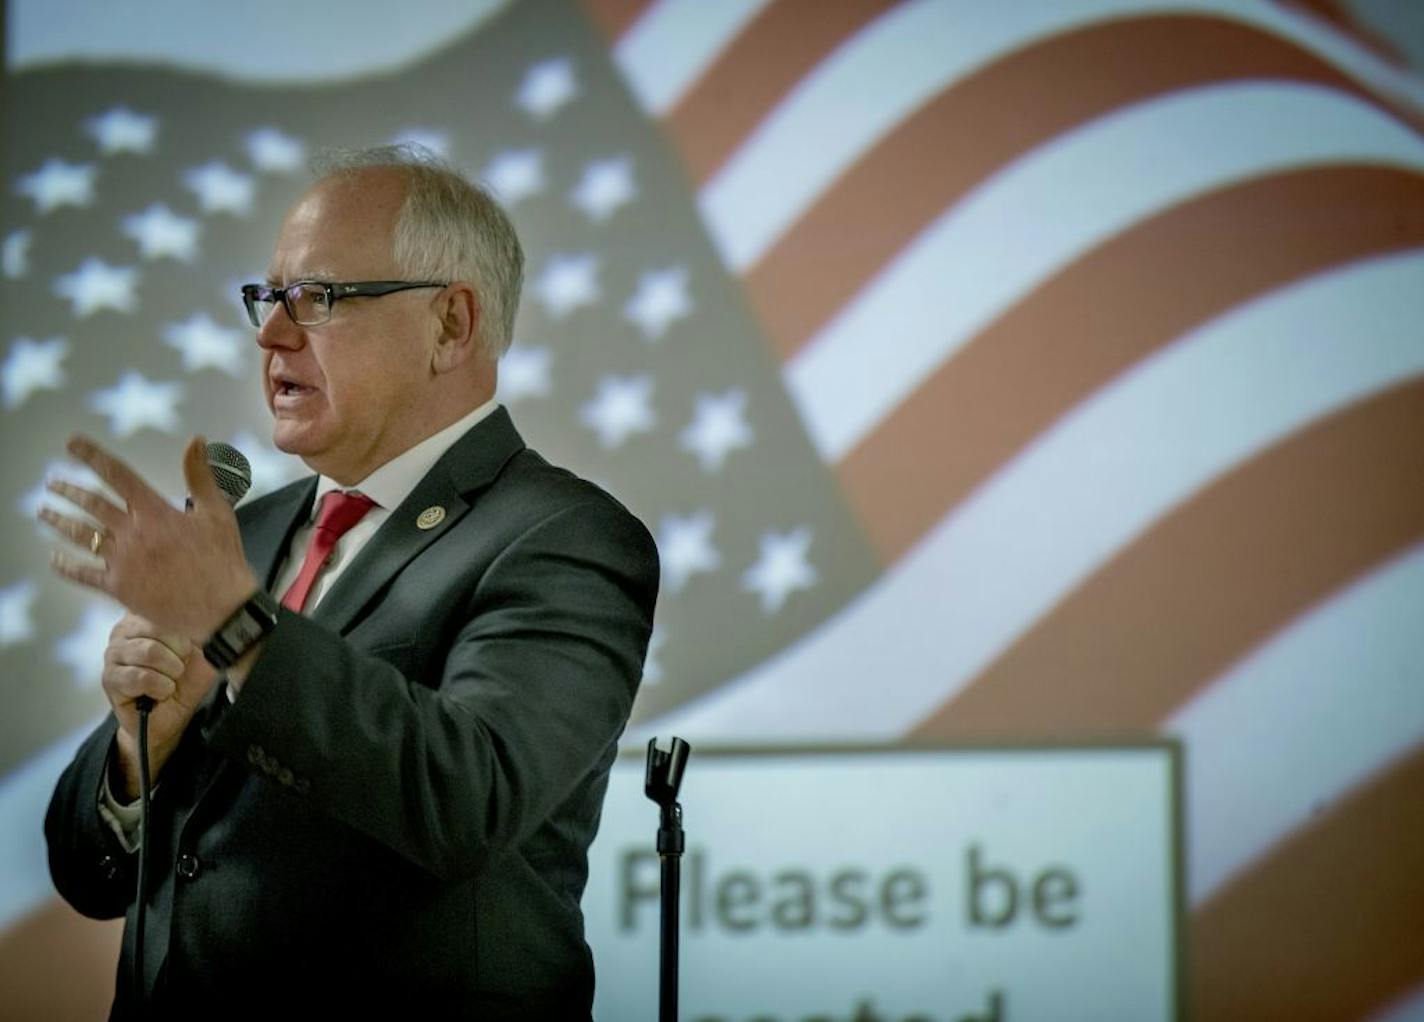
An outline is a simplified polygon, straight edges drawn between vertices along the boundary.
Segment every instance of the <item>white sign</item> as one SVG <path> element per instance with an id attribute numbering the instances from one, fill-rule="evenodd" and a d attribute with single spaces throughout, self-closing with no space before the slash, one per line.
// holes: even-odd
<path id="1" fill-rule="evenodd" d="M 1176 746 L 1165 742 L 1128 747 L 979 748 L 692 753 L 681 792 L 687 841 L 681 864 L 680 1018 L 686 1022 L 1087 1022 L 1165 1022 L 1179 1015 L 1180 842 Z M 603 1022 L 657 1018 L 661 864 L 655 846 L 659 809 L 643 794 L 644 760 L 630 755 L 615 766 L 598 841 L 593 846 L 584 908 L 599 975 L 594 1015 Z"/>

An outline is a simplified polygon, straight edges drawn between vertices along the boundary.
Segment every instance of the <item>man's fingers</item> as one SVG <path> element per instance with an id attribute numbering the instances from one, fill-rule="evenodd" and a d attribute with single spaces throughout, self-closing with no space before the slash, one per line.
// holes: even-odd
<path id="1" fill-rule="evenodd" d="M 182 654 L 161 640 L 146 636 L 121 639 L 110 643 L 105 652 L 105 666 L 147 668 L 174 680 L 181 677 L 186 667 L 186 662 Z"/>
<path id="2" fill-rule="evenodd" d="M 186 659 L 194 650 L 194 644 L 185 637 L 176 634 L 165 633 L 153 635 L 153 640 L 165 648 L 182 663 L 186 663 Z"/>
<path id="3" fill-rule="evenodd" d="M 189 639 L 181 634 L 161 629 L 154 623 L 146 618 L 130 612 L 116 623 L 110 634 L 111 643 L 124 639 L 136 638 L 157 641 L 171 650 L 177 657 L 186 658 L 193 650 L 193 644 Z"/>
<path id="4" fill-rule="evenodd" d="M 183 461 L 183 472 L 189 494 L 195 505 L 210 504 L 214 501 L 225 502 L 208 461 L 206 440 L 201 436 L 193 436 L 184 452 Z"/>
<path id="5" fill-rule="evenodd" d="M 62 577 L 81 585 L 107 593 L 107 565 L 99 566 L 79 561 L 71 555 L 61 550 L 56 550 L 51 553 L 50 563 L 53 570 Z"/>
<path id="6" fill-rule="evenodd" d="M 162 498 L 145 482 L 141 476 L 120 459 L 107 451 L 86 435 L 76 434 L 67 442 L 67 449 L 72 456 L 87 465 L 132 507 L 137 503 L 163 503 Z"/>
<path id="7" fill-rule="evenodd" d="M 38 518 L 62 536 L 79 547 L 97 556 L 102 552 L 96 549 L 94 539 L 97 534 L 101 540 L 105 537 L 105 531 L 101 528 L 69 516 L 63 515 L 48 507 L 42 507 L 38 513 Z"/>
<path id="8" fill-rule="evenodd" d="M 176 689 L 176 682 L 160 673 L 144 667 L 114 665 L 105 668 L 102 678 L 102 686 L 113 702 L 131 702 L 142 696 L 147 696 L 157 701 L 163 701 L 172 697 Z"/>
<path id="9" fill-rule="evenodd" d="M 110 642 L 123 638 L 152 636 L 157 634 L 157 625 L 140 615 L 129 612 L 119 619 L 110 631 Z"/>
<path id="10" fill-rule="evenodd" d="M 110 529 L 118 527 L 125 515 L 124 511 L 102 496 L 66 480 L 54 479 L 46 482 L 46 489 L 73 504 Z"/>

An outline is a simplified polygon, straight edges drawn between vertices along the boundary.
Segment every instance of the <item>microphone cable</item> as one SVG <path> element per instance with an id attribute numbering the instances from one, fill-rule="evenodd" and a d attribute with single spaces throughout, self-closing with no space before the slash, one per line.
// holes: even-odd
<path id="1" fill-rule="evenodd" d="M 151 697 L 141 696 L 134 701 L 139 717 L 140 814 L 133 968 L 134 1008 L 138 1017 L 143 1018 L 144 970 L 144 940 L 146 925 L 146 904 L 148 892 L 148 856 L 150 841 L 150 808 L 151 786 L 148 736 L 149 716 L 155 704 Z M 230 506 L 235 506 L 246 494 L 252 483 L 251 467 L 248 459 L 233 446 L 219 442 L 207 442 L 205 446 L 206 459 L 215 481 Z M 186 510 L 192 510 L 193 502 L 191 496 L 186 501 Z"/>
<path id="2" fill-rule="evenodd" d="M 143 1015 L 142 1005 L 144 1001 L 144 940 L 146 924 L 146 903 L 148 891 L 148 854 L 150 842 L 150 802 L 151 792 L 148 735 L 149 715 L 155 705 L 151 697 L 141 696 L 134 701 L 139 715 L 138 743 L 139 747 L 140 796 L 139 846 L 138 851 L 134 954 L 133 963 L 134 1005 L 139 1017 Z"/>

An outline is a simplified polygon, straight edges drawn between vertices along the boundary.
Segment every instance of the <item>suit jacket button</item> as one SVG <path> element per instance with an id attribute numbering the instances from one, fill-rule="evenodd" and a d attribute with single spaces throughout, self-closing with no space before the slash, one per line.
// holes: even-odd
<path id="1" fill-rule="evenodd" d="M 107 881 L 112 881 L 118 878 L 120 874 L 120 867 L 112 855 L 104 855 L 100 860 L 98 864 L 103 879 Z"/>
<path id="2" fill-rule="evenodd" d="M 177 875 L 184 880 L 191 881 L 196 879 L 202 870 L 202 864 L 198 857 L 190 853 L 183 853 L 178 859 L 176 866 Z"/>

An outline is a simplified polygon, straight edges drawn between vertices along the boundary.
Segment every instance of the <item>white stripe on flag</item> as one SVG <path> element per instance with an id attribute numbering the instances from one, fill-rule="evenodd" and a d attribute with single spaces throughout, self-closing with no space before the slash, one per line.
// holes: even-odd
<path id="1" fill-rule="evenodd" d="M 1424 249 L 1340 268 L 1251 302 L 1187 335 L 1101 390 L 1006 466 L 935 527 L 867 592 L 808 637 L 721 688 L 639 729 L 644 737 L 663 730 L 725 742 L 831 738 L 891 739 L 904 734 L 972 679 L 1062 598 L 1177 503 L 1240 462 L 1325 414 L 1424 371 L 1424 346 L 1418 341 L 1418 323 L 1424 320 Z M 1282 366 L 1294 366 L 1289 387 L 1278 384 Z"/>
<path id="2" fill-rule="evenodd" d="M 1296 84 L 1250 83 L 1194 89 L 1141 103 L 1090 123 L 1035 150 L 976 188 L 912 242 L 785 367 L 785 380 L 821 457 L 836 461 L 865 436 L 936 367 L 1013 304 L 1085 252 L 1133 224 L 1197 194 L 1275 172 L 1332 162 L 1382 162 L 1424 171 L 1424 140 L 1372 107 L 1344 94 Z"/>
<path id="3" fill-rule="evenodd" d="M 1332 63 L 1411 100 L 1416 109 L 1424 109 L 1424 84 L 1392 69 L 1348 40 L 1262 2 L 1245 8 L 1236 0 L 1080 0 L 1068 5 L 1055 0 L 1025 0 L 991 6 L 929 1 L 904 5 L 881 16 L 817 67 L 770 113 L 698 195 L 707 229 L 729 267 L 739 272 L 754 264 L 827 188 L 884 135 L 933 95 L 1004 55 L 1050 36 L 1116 18 L 1153 14 L 1218 15 L 1288 39 Z M 624 67 L 632 75 L 648 72 Z"/>
<path id="4" fill-rule="evenodd" d="M 1241 661 L 1174 715 L 1164 728 L 1186 742 L 1185 773 L 1189 898 L 1198 905 L 1294 830 L 1308 823 L 1317 806 L 1326 808 L 1424 740 L 1424 688 L 1417 683 L 1418 665 L 1424 662 L 1424 630 L 1419 627 L 1419 595 L 1424 592 L 1424 547 L 1423 543 L 1304 616 Z"/>
<path id="5" fill-rule="evenodd" d="M 715 4 L 700 0 L 661 0 L 645 11 L 616 44 L 613 55 L 644 111 L 657 117 L 669 111 L 744 27 L 770 0 L 719 0 Z"/>

